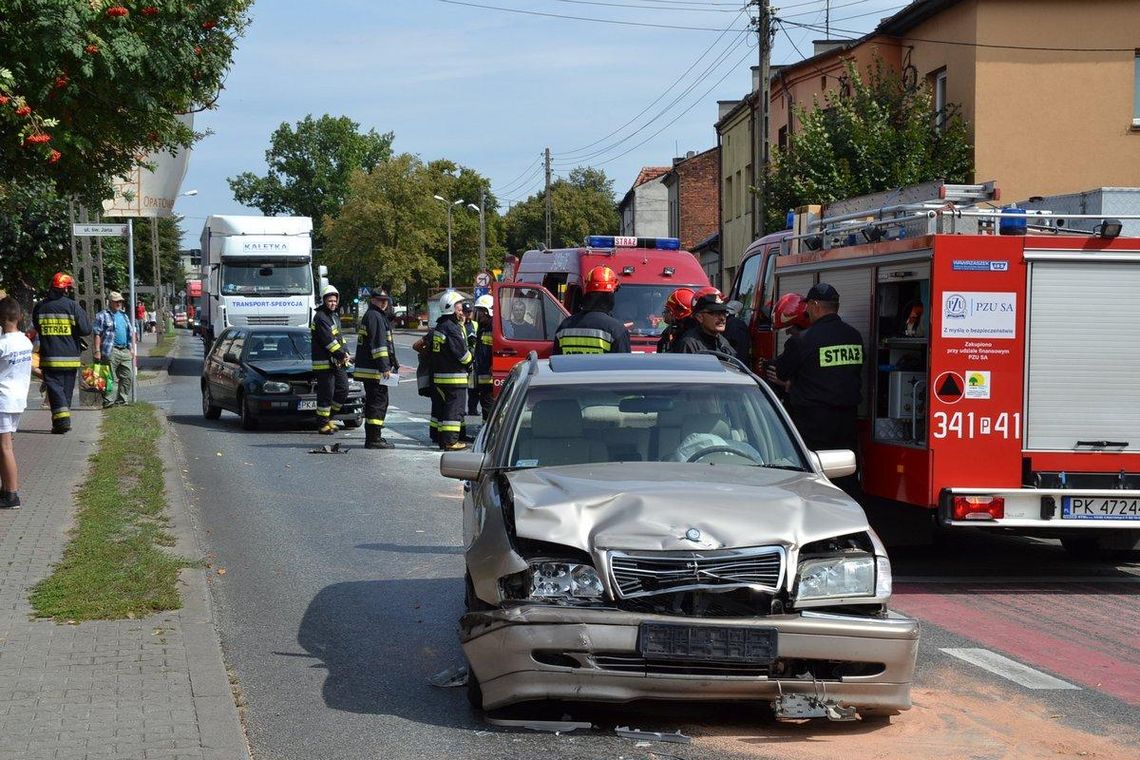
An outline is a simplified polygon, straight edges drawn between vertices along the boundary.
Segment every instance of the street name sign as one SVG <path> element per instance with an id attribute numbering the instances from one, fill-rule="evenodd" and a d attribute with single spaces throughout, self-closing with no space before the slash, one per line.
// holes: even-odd
<path id="1" fill-rule="evenodd" d="M 81 237 L 125 237 L 127 234 L 127 224 L 72 224 L 73 235 Z"/>

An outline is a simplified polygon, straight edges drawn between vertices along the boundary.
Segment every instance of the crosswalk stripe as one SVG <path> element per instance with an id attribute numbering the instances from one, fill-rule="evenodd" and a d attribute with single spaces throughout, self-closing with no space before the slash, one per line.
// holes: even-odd
<path id="1" fill-rule="evenodd" d="M 987 649 L 975 648 L 940 648 L 942 652 L 1014 682 L 1028 689 L 1041 690 L 1082 690 L 1080 687 L 1029 667 L 1021 663 Z"/>

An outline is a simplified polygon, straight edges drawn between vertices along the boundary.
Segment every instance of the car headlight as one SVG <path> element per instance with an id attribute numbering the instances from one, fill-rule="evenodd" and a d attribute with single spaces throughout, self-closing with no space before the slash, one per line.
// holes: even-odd
<path id="1" fill-rule="evenodd" d="M 262 384 L 261 389 L 262 392 L 268 394 L 278 394 L 287 393 L 290 391 L 290 387 L 288 383 L 277 381 L 268 381 Z"/>
<path id="2" fill-rule="evenodd" d="M 531 562 L 531 584 L 530 597 L 536 599 L 554 600 L 561 599 L 597 599 L 602 597 L 604 592 L 602 581 L 595 568 L 590 565 L 570 562 L 548 561 Z"/>
<path id="3" fill-rule="evenodd" d="M 796 597 L 798 601 L 818 599 L 857 597 L 874 597 L 876 590 L 876 558 L 870 555 L 861 555 L 802 560 L 799 565 L 799 579 Z"/>
<path id="4" fill-rule="evenodd" d="M 350 391 L 363 391 L 364 387 L 362 382 L 355 380 L 349 380 L 348 387 Z"/>

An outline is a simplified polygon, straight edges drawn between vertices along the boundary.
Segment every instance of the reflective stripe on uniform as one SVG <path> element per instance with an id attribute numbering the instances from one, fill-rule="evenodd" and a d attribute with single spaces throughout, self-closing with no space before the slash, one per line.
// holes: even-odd
<path id="1" fill-rule="evenodd" d="M 330 353 L 334 353 L 341 350 L 341 346 L 340 342 L 335 339 L 325 346 Z"/>
<path id="2" fill-rule="evenodd" d="M 360 380 L 379 380 L 383 379 L 383 373 L 379 370 L 368 368 L 362 368 L 358 366 L 354 373 L 354 378 Z"/>
<path id="3" fill-rule="evenodd" d="M 37 317 L 38 325 L 38 332 L 44 336 L 53 336 L 57 337 L 64 336 L 68 337 L 72 336 L 73 328 L 75 324 L 75 319 L 73 315 L 65 313 L 48 314 L 42 313 Z"/>
<path id="4" fill-rule="evenodd" d="M 40 357 L 40 368 L 70 369 L 79 368 L 81 363 L 79 358 L 65 357 Z"/>
<path id="5" fill-rule="evenodd" d="M 481 341 L 483 345 L 489 346 L 493 346 L 493 335 L 488 333 L 481 334 Z"/>
<path id="6" fill-rule="evenodd" d="M 332 402 L 330 407 L 333 412 L 337 412 L 342 408 L 341 404 L 334 401 L 335 402 Z"/>
<path id="7" fill-rule="evenodd" d="M 470 351 L 466 351 L 459 359 L 459 363 L 463 365 L 469 364 L 473 360 L 473 356 Z"/>
<path id="8" fill-rule="evenodd" d="M 69 409 L 64 408 L 59 410 L 53 411 L 51 418 L 54 420 L 67 418 L 71 417 Z"/>
<path id="9" fill-rule="evenodd" d="M 315 412 L 317 416 L 322 417 L 328 417 L 331 415 L 331 411 L 329 407 L 317 407 Z"/>
<path id="10" fill-rule="evenodd" d="M 477 378 L 477 384 L 482 385 L 489 385 L 493 384 L 493 376 L 489 375 L 478 375 Z"/>
<path id="11" fill-rule="evenodd" d="M 366 425 L 376 426 L 381 427 L 384 425 L 384 420 L 376 418 L 366 418 L 364 421 Z"/>
<path id="12" fill-rule="evenodd" d="M 438 429 L 439 423 L 435 417 L 431 417 L 429 420 L 429 430 Z"/>
<path id="13" fill-rule="evenodd" d="M 613 342 L 613 336 L 609 331 L 587 328 L 566 328 L 556 333 L 556 340 L 562 353 L 567 354 L 596 353 L 605 353 L 609 352 Z"/>
<path id="14" fill-rule="evenodd" d="M 312 369 L 315 371 L 327 371 L 331 369 L 330 363 L 326 361 L 313 361 L 312 364 Z"/>
<path id="15" fill-rule="evenodd" d="M 459 433 L 463 424 L 459 421 L 440 421 L 438 424 L 438 431 L 445 433 Z"/>
<path id="16" fill-rule="evenodd" d="M 379 347 L 381 348 L 374 349 L 371 353 L 372 358 L 374 359 L 382 357 L 389 357 L 389 352 L 387 347 Z"/>
<path id="17" fill-rule="evenodd" d="M 468 377 L 467 373 L 434 373 L 432 377 L 433 382 L 437 385 L 466 385 L 468 381 Z"/>
<path id="18" fill-rule="evenodd" d="M 858 344 L 848 344 L 819 347 L 819 367 L 852 366 L 859 366 L 863 364 L 863 355 L 862 346 Z"/>

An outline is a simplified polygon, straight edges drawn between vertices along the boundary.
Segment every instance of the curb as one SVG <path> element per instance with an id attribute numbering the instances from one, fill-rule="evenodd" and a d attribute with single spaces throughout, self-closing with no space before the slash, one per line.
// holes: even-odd
<path id="1" fill-rule="evenodd" d="M 250 760 L 251 753 L 231 687 L 214 618 L 214 609 L 206 578 L 208 571 L 202 567 L 187 567 L 180 572 L 179 581 L 183 584 L 181 622 L 189 677 L 204 760 Z M 164 462 L 164 477 L 171 511 L 171 530 L 176 540 L 175 551 L 183 557 L 200 558 L 205 555 L 197 539 L 196 524 L 188 490 L 179 468 L 181 450 L 166 415 L 156 408 L 156 412 L 162 413 L 162 434 L 159 446 Z"/>

